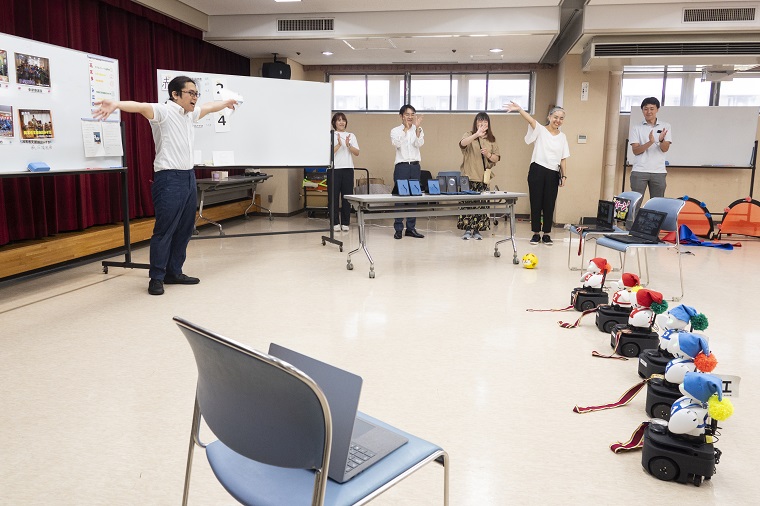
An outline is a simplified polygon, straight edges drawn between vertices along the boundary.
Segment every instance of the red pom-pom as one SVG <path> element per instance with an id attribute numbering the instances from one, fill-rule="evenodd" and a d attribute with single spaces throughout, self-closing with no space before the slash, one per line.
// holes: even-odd
<path id="1" fill-rule="evenodd" d="M 699 371 L 706 372 L 710 372 L 714 370 L 718 363 L 717 359 L 714 354 L 706 355 L 702 352 L 699 352 L 697 356 L 694 359 L 694 364 Z"/>

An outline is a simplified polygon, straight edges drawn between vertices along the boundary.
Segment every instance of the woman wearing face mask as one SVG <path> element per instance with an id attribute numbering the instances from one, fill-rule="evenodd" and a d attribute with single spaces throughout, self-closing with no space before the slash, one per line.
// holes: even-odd
<path id="1" fill-rule="evenodd" d="M 487 113 L 481 112 L 476 115 L 471 130 L 465 133 L 459 143 L 463 156 L 463 160 L 460 170 L 461 174 L 468 177 L 470 182 L 470 189 L 478 192 L 487 191 L 490 178 L 490 170 L 500 159 L 499 149 L 490 126 L 490 119 Z M 465 231 L 462 239 L 467 240 L 471 239 L 482 240 L 481 231 L 490 229 L 490 219 L 489 215 L 475 214 L 473 215 L 462 215 L 458 217 L 457 228 Z"/>
<path id="2" fill-rule="evenodd" d="M 336 112 L 332 118 L 332 124 L 334 131 L 334 166 L 332 186 L 332 200 L 329 204 L 332 208 L 333 226 L 334 231 L 348 231 L 349 229 L 351 207 L 344 197 L 353 193 L 354 168 L 353 157 L 359 155 L 360 151 L 358 141 L 354 135 L 346 131 L 347 119 L 344 113 Z"/>
<path id="3" fill-rule="evenodd" d="M 563 187 L 567 179 L 566 160 L 570 155 L 566 136 L 560 130 L 565 118 L 565 111 L 560 107 L 553 107 L 547 117 L 548 122 L 545 126 L 540 124 L 517 104 L 511 102 L 503 107 L 508 112 L 517 111 L 530 124 L 525 139 L 526 144 L 534 143 L 534 147 L 528 177 L 529 196 L 531 212 L 531 229 L 533 233 L 530 243 L 535 245 L 541 242 L 547 245 L 553 245 L 550 236 L 554 211 L 559 187 Z"/>

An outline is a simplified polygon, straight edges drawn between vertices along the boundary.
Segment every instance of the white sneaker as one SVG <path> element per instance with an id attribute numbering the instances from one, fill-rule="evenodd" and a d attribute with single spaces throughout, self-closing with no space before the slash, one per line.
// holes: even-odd
<path id="1" fill-rule="evenodd" d="M 475 231 L 472 235 L 473 238 L 477 240 L 482 240 L 483 238 L 479 232 L 480 231 Z"/>
<path id="2" fill-rule="evenodd" d="M 467 230 L 462 237 L 463 240 L 468 240 L 472 238 L 472 232 L 469 230 Z"/>
<path id="3" fill-rule="evenodd" d="M 347 225 L 341 225 L 341 230 L 344 231 L 349 231 L 349 226 Z"/>
<path id="4" fill-rule="evenodd" d="M 341 231 L 341 225 L 337 224 L 333 226 L 333 230 L 337 232 Z"/>

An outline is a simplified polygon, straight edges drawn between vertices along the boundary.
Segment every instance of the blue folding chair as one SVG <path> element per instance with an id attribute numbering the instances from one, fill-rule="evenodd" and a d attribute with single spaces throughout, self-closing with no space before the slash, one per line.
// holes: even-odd
<path id="1" fill-rule="evenodd" d="M 618 198 L 624 198 L 630 201 L 629 211 L 626 217 L 625 224 L 625 229 L 621 228 L 616 225 L 613 226 L 614 232 L 591 232 L 580 229 L 575 225 L 571 225 L 567 227 L 569 235 L 568 258 L 568 268 L 573 271 L 582 271 L 586 270 L 585 250 L 586 244 L 589 240 L 596 240 L 606 234 L 613 233 L 626 233 L 625 230 L 630 229 L 641 201 L 642 196 L 639 192 L 627 191 L 615 196 Z M 580 255 L 580 265 L 572 265 L 571 258 L 573 247 L 573 236 L 578 236 Z"/>
<path id="2" fill-rule="evenodd" d="M 327 400 L 318 385 L 309 377 L 286 362 L 254 350 L 175 316 L 176 322 L 191 346 L 199 371 L 186 470 L 183 505 L 187 504 L 195 445 L 205 448 L 209 463 L 218 480 L 235 499 L 245 505 L 354 505 L 365 504 L 430 462 L 439 462 L 444 468 L 443 503 L 448 505 L 448 454 L 441 448 L 359 412 L 358 416 L 408 439 L 407 443 L 355 477 L 342 484 L 327 479 L 332 439 L 332 420 Z M 201 419 L 218 439 L 208 445 L 200 441 Z"/>
<path id="3" fill-rule="evenodd" d="M 644 254 L 645 270 L 642 272 L 641 255 L 637 255 L 639 275 L 642 279 L 644 287 L 649 284 L 649 269 L 647 251 L 653 248 L 671 250 L 675 251 L 678 262 L 680 294 L 667 300 L 678 301 L 683 298 L 684 292 L 680 242 L 678 220 L 678 215 L 685 203 L 682 199 L 678 199 L 655 197 L 645 203 L 641 209 L 649 209 L 663 212 L 667 215 L 661 227 L 661 232 L 675 232 L 675 243 L 668 243 L 662 242 L 655 244 L 638 243 L 632 244 L 625 243 L 606 237 L 597 238 L 596 246 L 606 247 L 618 251 L 621 255 L 621 270 L 625 271 L 625 262 L 628 250 L 643 249 Z"/>

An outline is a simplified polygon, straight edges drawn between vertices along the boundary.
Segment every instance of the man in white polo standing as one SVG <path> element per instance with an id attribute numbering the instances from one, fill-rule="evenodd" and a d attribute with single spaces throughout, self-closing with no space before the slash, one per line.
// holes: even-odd
<path id="1" fill-rule="evenodd" d="M 666 186 L 666 154 L 672 144 L 671 127 L 669 123 L 658 120 L 657 115 L 660 105 L 659 100 L 654 97 L 644 98 L 641 104 L 644 121 L 637 123 L 632 122 L 629 131 L 629 140 L 634 156 L 633 165 L 630 177 L 630 189 L 643 195 L 648 186 L 650 197 L 664 197 Z"/>

